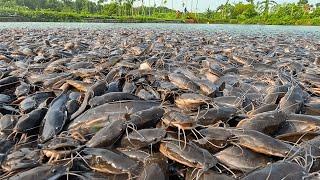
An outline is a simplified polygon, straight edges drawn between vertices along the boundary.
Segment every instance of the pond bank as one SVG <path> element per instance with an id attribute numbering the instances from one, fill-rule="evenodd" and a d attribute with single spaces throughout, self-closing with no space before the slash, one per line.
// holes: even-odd
<path id="1" fill-rule="evenodd" d="M 34 10 L 34 11 L 23 9 L 18 9 L 18 10 L 7 8 L 0 8 L 0 22 L 84 22 L 107 23 L 186 23 L 209 24 L 253 24 L 276 25 L 297 25 L 320 26 L 320 17 L 311 17 L 299 19 L 281 18 L 258 16 L 250 18 L 228 18 L 224 19 L 218 18 L 208 18 L 202 14 L 195 15 L 191 13 L 185 14 L 179 17 L 172 16 L 168 17 L 164 16 L 162 17 L 137 15 L 133 16 L 112 16 L 97 14 L 87 14 L 71 12 L 62 12 L 43 10 Z"/>
<path id="2" fill-rule="evenodd" d="M 131 18 L 103 18 L 87 17 L 89 18 L 74 19 L 70 19 L 65 22 L 76 22 L 91 23 L 184 23 L 184 21 L 183 20 L 179 20 L 151 19 L 145 19 L 137 18 L 139 19 Z M 59 20 L 54 19 L 36 18 L 31 18 L 23 16 L 15 15 L 11 15 L 7 16 L 0 16 L 0 22 L 64 22 Z"/>

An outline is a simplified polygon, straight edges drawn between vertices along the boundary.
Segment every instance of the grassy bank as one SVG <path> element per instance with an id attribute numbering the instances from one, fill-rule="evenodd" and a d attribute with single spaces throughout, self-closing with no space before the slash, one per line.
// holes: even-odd
<path id="1" fill-rule="evenodd" d="M 0 7 L 0 22 L 7 21 L 15 21 L 50 22 L 169 22 L 182 23 L 184 22 L 182 18 L 176 19 L 178 18 L 167 18 L 152 16 L 144 16 L 140 15 L 132 16 L 112 16 L 96 14 L 83 13 L 69 12 L 62 12 L 46 10 L 31 10 L 20 8 L 21 9 L 3 8 Z"/>
<path id="2" fill-rule="evenodd" d="M 44 9 L 40 8 L 34 9 L 24 6 L 0 6 L 0 21 L 16 21 L 51 22 L 163 22 L 186 23 L 200 23 L 223 24 L 256 24 L 279 25 L 320 25 L 320 7 L 311 9 L 307 9 L 303 6 L 293 3 L 274 6 L 272 10 L 265 11 L 259 13 L 254 5 L 250 4 L 236 3 L 238 4 L 227 4 L 215 11 L 208 11 L 204 13 L 176 13 L 176 11 L 162 7 L 152 8 L 148 7 L 138 8 L 126 7 L 115 4 L 109 4 L 105 5 L 99 10 L 94 11 L 84 10 L 77 11 L 71 8 L 67 9 Z"/>

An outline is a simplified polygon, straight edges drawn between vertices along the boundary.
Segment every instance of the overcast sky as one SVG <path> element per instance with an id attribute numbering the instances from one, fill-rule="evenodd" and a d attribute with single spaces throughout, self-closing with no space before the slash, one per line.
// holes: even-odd
<path id="1" fill-rule="evenodd" d="M 167 7 L 175 9 L 179 9 L 181 11 L 183 10 L 182 6 L 182 2 L 185 2 L 186 5 L 188 10 L 190 11 L 191 10 L 191 4 L 193 4 L 192 7 L 193 5 L 192 9 L 196 10 L 195 9 L 197 0 L 167 0 L 167 4 L 166 5 Z M 225 0 L 198 0 L 198 11 L 202 12 L 209 8 L 211 9 L 215 9 L 220 5 L 225 3 L 227 1 Z M 151 7 L 155 2 L 158 6 L 159 5 L 161 4 L 161 0 L 144 0 L 145 4 L 148 6 L 150 2 Z M 298 2 L 298 0 L 274 0 L 279 3 L 283 3 L 288 2 L 286 3 L 294 2 Z M 310 5 L 311 4 L 315 4 L 316 2 L 320 2 L 320 0 L 309 0 Z M 242 1 L 240 0 L 230 0 L 231 3 L 238 2 Z M 141 0 L 137 0 L 139 1 L 135 4 L 138 5 L 140 1 L 140 5 L 141 4 Z M 242 0 L 243 3 L 246 0 Z M 256 2 L 258 1 L 260 0 L 256 0 Z"/>

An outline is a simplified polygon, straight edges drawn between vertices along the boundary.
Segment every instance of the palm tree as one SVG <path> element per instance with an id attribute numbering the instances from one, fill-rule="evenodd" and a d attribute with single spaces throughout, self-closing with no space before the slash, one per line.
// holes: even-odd
<path id="1" fill-rule="evenodd" d="M 303 5 L 308 4 L 308 0 L 299 0 L 297 4 L 299 5 Z"/>
<path id="2" fill-rule="evenodd" d="M 263 1 L 258 3 L 260 7 L 259 9 L 263 12 L 264 15 L 268 15 L 271 7 L 272 6 L 277 4 L 278 3 L 273 0 L 265 0 Z"/>
<path id="3" fill-rule="evenodd" d="M 153 14 L 155 14 L 156 8 L 156 1 L 154 0 L 153 9 Z"/>
<path id="4" fill-rule="evenodd" d="M 222 18 L 226 18 L 227 13 L 229 6 L 229 0 L 227 0 L 225 4 L 220 5 L 217 9 L 217 11 L 220 11 L 221 12 Z"/>
<path id="5" fill-rule="evenodd" d="M 167 0 L 163 0 L 163 7 L 165 7 L 168 2 Z M 166 9 L 165 9 L 166 10 Z M 166 11 L 167 12 L 167 11 Z"/>
<path id="6" fill-rule="evenodd" d="M 254 0 L 245 0 L 252 5 L 254 5 Z"/>
<path id="7" fill-rule="evenodd" d="M 297 4 L 301 7 L 302 7 L 304 11 L 304 15 L 309 13 L 312 7 L 311 6 L 308 1 L 309 0 L 299 0 L 299 2 Z"/>
<path id="8" fill-rule="evenodd" d="M 118 5 L 119 7 L 118 12 L 118 16 L 121 16 L 122 12 L 122 5 L 121 7 L 122 3 L 122 0 L 118 0 Z"/>
<path id="9" fill-rule="evenodd" d="M 164 5 L 164 0 L 161 0 L 161 3 L 159 7 L 159 14 L 163 13 L 161 12 L 162 8 Z"/>
<path id="10" fill-rule="evenodd" d="M 161 0 L 161 4 L 159 8 L 159 13 L 163 13 L 161 12 L 164 2 L 164 0 Z"/>
<path id="11" fill-rule="evenodd" d="M 102 3 L 104 3 L 104 0 L 98 0 L 97 5 L 98 3 L 99 10 L 101 14 L 102 11 Z"/>
<path id="12" fill-rule="evenodd" d="M 182 9 L 183 14 L 187 13 L 185 11 L 185 4 L 184 0 L 182 0 L 182 5 L 183 11 Z"/>
<path id="13" fill-rule="evenodd" d="M 192 14 L 193 11 L 193 0 L 191 0 L 191 9 L 190 10 Z"/>
<path id="14" fill-rule="evenodd" d="M 198 0 L 196 0 L 196 11 L 195 14 L 197 18 L 198 8 Z"/>
<path id="15" fill-rule="evenodd" d="M 150 17 L 151 15 L 151 0 L 148 0 L 148 13 Z"/>
<path id="16" fill-rule="evenodd" d="M 171 8 L 173 11 L 174 1 L 174 0 L 171 0 Z"/>
<path id="17" fill-rule="evenodd" d="M 133 16 L 134 15 L 134 11 L 133 4 L 135 0 L 127 0 L 127 4 L 131 7 L 131 16 Z"/>
<path id="18" fill-rule="evenodd" d="M 142 16 L 145 16 L 145 11 L 144 0 L 140 0 L 143 2 L 141 3 L 142 9 Z"/>

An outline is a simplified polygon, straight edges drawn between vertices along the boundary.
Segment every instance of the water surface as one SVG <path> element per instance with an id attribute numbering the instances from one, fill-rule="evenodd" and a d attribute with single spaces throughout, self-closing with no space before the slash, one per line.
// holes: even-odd
<path id="1" fill-rule="evenodd" d="M 214 24 L 179 24 L 157 23 L 68 23 L 46 22 L 0 22 L 0 29 L 22 28 L 33 29 L 63 28 L 68 28 L 72 29 L 76 28 L 83 29 L 115 29 L 119 28 L 138 29 L 161 30 L 176 31 L 187 31 L 210 32 L 225 32 L 241 34 L 263 34 L 267 35 L 278 34 L 285 34 L 289 35 L 291 34 L 307 36 L 314 36 L 319 39 L 320 35 L 320 26 L 288 26 L 266 25 L 236 25 Z"/>

